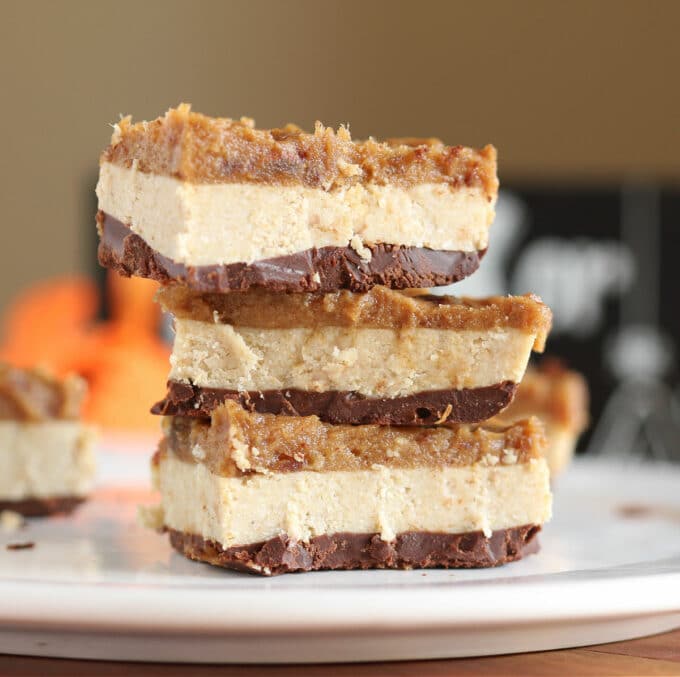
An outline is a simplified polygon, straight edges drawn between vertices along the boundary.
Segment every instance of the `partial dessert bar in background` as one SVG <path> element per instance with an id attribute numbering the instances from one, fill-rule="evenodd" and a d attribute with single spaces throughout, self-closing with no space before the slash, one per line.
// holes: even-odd
<path id="1" fill-rule="evenodd" d="M 87 497 L 94 477 L 93 430 L 79 420 L 81 404 L 86 391 L 85 382 L 75 376 L 60 380 L 40 370 L 22 370 L 0 363 L 0 466 L 0 510 L 11 510 L 27 516 L 37 516 L 70 511 Z"/>
<path id="2" fill-rule="evenodd" d="M 527 370 L 511 405 L 491 421 L 505 426 L 515 420 L 529 416 L 538 416 L 545 425 L 548 444 L 545 452 L 552 476 L 556 476 L 565 469 L 573 457 L 578 439 L 587 426 L 589 417 L 588 410 L 588 388 L 584 377 L 577 372 L 567 369 L 557 359 L 544 359 L 539 366 L 530 366 Z"/>
<path id="3" fill-rule="evenodd" d="M 489 567 L 517 559 L 534 548 L 534 538 L 551 513 L 548 467 L 543 456 L 544 434 L 536 418 L 502 429 L 463 426 L 409 427 L 330 425 L 314 417 L 295 417 L 250 413 L 230 400 L 212 412 L 212 421 L 174 417 L 165 418 L 165 437 L 153 462 L 155 482 L 161 494 L 161 507 L 148 514 L 155 527 L 169 532 L 172 545 L 187 556 L 216 565 L 265 575 L 322 569 L 455 567 Z"/>
<path id="4" fill-rule="evenodd" d="M 509 404 L 526 367 L 532 349 L 542 351 L 551 320 L 550 310 L 535 297 L 497 297 L 481 300 L 407 293 L 378 287 L 362 294 L 343 291 L 326 294 L 277 294 L 261 291 L 227 294 L 198 294 L 176 285 L 159 290 L 158 297 L 164 308 L 175 316 L 175 335 L 167 397 L 153 408 L 156 414 L 208 417 L 213 409 L 227 399 L 239 401 L 244 408 L 257 412 L 299 416 L 314 415 L 329 423 L 400 425 L 429 425 L 447 422 L 478 423 L 498 413 Z"/>
<path id="5" fill-rule="evenodd" d="M 186 104 L 154 121 L 132 124 L 127 117 L 116 126 L 110 146 L 102 153 L 97 191 L 99 202 L 100 263 L 125 274 L 183 283 L 198 291 L 222 292 L 259 286 L 275 291 L 332 291 L 343 288 L 362 292 L 378 284 L 400 289 L 451 284 L 475 271 L 486 249 L 497 196 L 496 151 L 490 145 L 481 150 L 446 145 L 435 139 L 354 142 L 343 126 L 336 132 L 317 123 L 314 133 L 306 133 L 291 124 L 282 129 L 258 130 L 249 119 L 210 118 L 190 111 Z"/>

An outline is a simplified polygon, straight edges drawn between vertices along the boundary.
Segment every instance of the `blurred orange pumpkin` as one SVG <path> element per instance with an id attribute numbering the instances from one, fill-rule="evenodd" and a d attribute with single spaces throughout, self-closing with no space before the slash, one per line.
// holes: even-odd
<path id="1" fill-rule="evenodd" d="M 84 417 L 107 429 L 130 430 L 158 430 L 158 419 L 149 414 L 149 407 L 163 396 L 168 370 L 169 346 L 162 340 L 160 332 L 161 310 L 152 300 L 157 286 L 153 281 L 108 274 L 106 291 L 110 317 L 108 321 L 98 322 L 96 316 L 101 302 L 96 284 L 87 277 L 64 277 L 37 284 L 21 293 L 9 307 L 2 320 L 2 340 L 0 344 L 0 358 L 20 367 L 43 365 L 59 375 L 75 372 L 81 374 L 89 383 L 89 394 L 85 404 Z"/>

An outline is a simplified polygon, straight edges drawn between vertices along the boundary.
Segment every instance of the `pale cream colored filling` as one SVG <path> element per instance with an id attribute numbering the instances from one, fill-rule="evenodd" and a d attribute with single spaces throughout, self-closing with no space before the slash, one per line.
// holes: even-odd
<path id="1" fill-rule="evenodd" d="M 94 437 L 92 429 L 76 421 L 52 421 L 33 423 L 10 421 L 0 421 L 0 499 L 7 500 L 77 496 L 85 496 L 91 488 L 95 471 L 95 463 L 93 447 Z"/>
<path id="2" fill-rule="evenodd" d="M 330 327 L 283 329 L 258 329 L 177 318 L 175 322 L 176 334 L 171 360 L 170 380 L 193 382 L 197 386 L 242 390 L 260 390 L 293 388 L 320 392 L 332 390 L 353 390 L 370 397 L 399 397 L 426 390 L 481 387 L 505 381 L 520 382 L 532 349 L 535 336 L 511 328 L 482 331 L 461 331 L 421 328 L 395 329 Z"/>
<path id="3" fill-rule="evenodd" d="M 155 482 L 162 495 L 160 512 L 155 517 L 165 526 L 216 541 L 226 547 L 259 542 L 284 534 L 303 542 L 316 536 L 341 532 L 378 533 L 383 540 L 391 541 L 400 532 L 427 531 L 458 533 L 481 530 L 488 536 L 494 530 L 529 524 L 542 524 L 552 516 L 548 469 L 544 459 L 533 459 L 528 463 L 502 466 L 428 467 L 413 469 L 392 469 L 382 466 L 367 471 L 318 473 L 300 472 L 229 478 L 213 475 L 204 465 L 187 463 L 169 455 L 162 459 L 155 475 Z"/>
<path id="4" fill-rule="evenodd" d="M 364 244 L 388 243 L 453 251 L 476 251 L 487 248 L 489 227 L 494 217 L 494 202 L 489 201 L 481 187 L 452 188 L 443 183 L 421 184 L 408 188 L 359 184 L 333 192 L 302 186 L 274 186 L 238 183 L 192 184 L 170 177 L 151 174 L 105 162 L 101 165 L 97 193 L 101 210 L 127 224 L 155 250 L 177 262 L 193 266 L 256 261 L 325 246 L 353 246 L 362 257 L 369 255 Z"/>

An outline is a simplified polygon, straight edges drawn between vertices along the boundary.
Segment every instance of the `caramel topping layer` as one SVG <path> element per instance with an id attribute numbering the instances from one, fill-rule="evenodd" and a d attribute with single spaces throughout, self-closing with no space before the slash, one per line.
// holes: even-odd
<path id="1" fill-rule="evenodd" d="M 213 411 L 210 421 L 169 416 L 165 421 L 166 449 L 186 461 L 203 463 L 212 473 L 228 477 L 254 473 L 283 473 L 301 471 L 350 471 L 370 469 L 378 465 L 393 468 L 416 468 L 426 466 L 464 466 L 480 463 L 487 465 L 523 463 L 541 456 L 545 443 L 543 428 L 538 419 L 532 418 L 504 428 L 458 425 L 431 428 L 370 425 L 334 425 L 321 422 L 316 416 L 294 417 L 247 412 L 235 402 L 228 401 Z"/>
<path id="2" fill-rule="evenodd" d="M 363 294 L 341 291 L 326 294 L 312 293 L 273 293 L 257 289 L 246 292 L 225 294 L 195 293 L 182 286 L 174 285 L 160 289 L 157 298 L 165 309 L 179 317 L 255 328 L 276 329 L 329 326 L 385 328 L 423 328 L 484 331 L 499 328 L 512 328 L 536 335 L 534 350 L 542 351 L 553 318 L 550 311 L 535 295 L 513 297 L 492 297 L 482 300 L 400 292 L 377 286 Z"/>
<path id="3" fill-rule="evenodd" d="M 57 379 L 44 370 L 36 369 L 30 370 L 15 368 L 0 362 L 0 420 L 30 421 L 34 422 L 55 419 L 78 419 L 81 407 L 86 391 L 86 384 L 80 377 L 73 375 L 61 380 Z"/>
<path id="4" fill-rule="evenodd" d="M 488 145 L 480 150 L 457 146 L 447 146 L 437 139 L 398 139 L 382 142 L 374 140 L 352 141 L 348 128 L 341 127 L 336 131 L 317 122 L 314 133 L 306 133 L 292 123 L 281 129 L 258 130 L 251 119 L 211 118 L 191 111 L 189 105 L 183 104 L 153 121 L 133 124 L 128 116 L 116 125 L 110 145 L 103 153 L 101 160 L 130 167 L 134 163 L 143 172 L 169 176 L 193 183 L 250 183 L 276 185 L 303 185 L 328 191 L 347 188 L 358 183 L 390 184 L 404 186 L 422 183 L 445 183 L 451 186 L 482 186 L 491 202 L 498 192 L 495 147 Z"/>

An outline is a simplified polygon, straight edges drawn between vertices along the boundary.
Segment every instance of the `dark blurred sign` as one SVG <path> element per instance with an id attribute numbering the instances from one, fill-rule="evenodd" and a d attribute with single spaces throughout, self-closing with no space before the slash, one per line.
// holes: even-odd
<path id="1" fill-rule="evenodd" d="M 497 220 L 492 227 L 490 250 L 478 274 L 450 289 L 456 294 L 481 295 L 496 293 L 537 293 L 554 310 L 554 325 L 546 353 L 563 358 L 568 365 L 584 373 L 591 389 L 593 425 L 581 443 L 599 453 L 677 458 L 680 454 L 680 392 L 678 388 L 680 317 L 677 306 L 680 289 L 680 191 L 645 185 L 630 185 L 610 190 L 533 188 L 519 185 L 503 191 L 498 204 Z"/>

